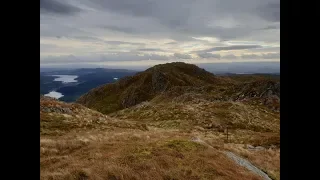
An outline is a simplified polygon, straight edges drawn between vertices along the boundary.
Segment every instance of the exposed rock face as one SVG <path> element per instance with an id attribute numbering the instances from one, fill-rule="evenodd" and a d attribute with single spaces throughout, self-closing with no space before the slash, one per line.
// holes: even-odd
<path id="1" fill-rule="evenodd" d="M 46 112 L 48 113 L 52 112 L 59 113 L 65 113 L 69 114 L 72 113 L 71 109 L 67 108 L 50 107 L 40 107 L 40 111 Z"/>
<path id="2" fill-rule="evenodd" d="M 267 97 L 276 96 L 280 98 L 280 82 L 270 81 L 256 81 L 254 82 L 246 83 L 237 87 L 236 87 L 235 91 L 237 91 L 238 95 L 234 98 L 238 100 L 239 100 L 247 98 L 251 98 L 258 97 L 263 98 Z"/>
<path id="3" fill-rule="evenodd" d="M 63 113 L 70 114 L 72 113 L 72 109 L 69 107 L 63 107 L 63 106 L 59 104 L 57 100 L 53 98 L 43 96 L 41 97 L 40 98 L 40 112 L 51 113 Z"/>
<path id="4" fill-rule="evenodd" d="M 159 71 L 155 70 L 153 74 L 152 75 L 152 89 L 156 92 L 160 92 L 166 90 L 168 87 L 168 81 L 163 73 Z"/>
<path id="5" fill-rule="evenodd" d="M 261 81 L 256 81 L 248 83 L 241 84 L 236 86 L 235 87 L 230 94 L 232 98 L 231 99 L 235 101 L 252 101 L 257 103 L 258 104 L 262 104 L 275 111 L 280 111 L 280 82 L 273 81 L 267 80 L 259 80 Z"/>
<path id="6" fill-rule="evenodd" d="M 139 95 L 138 90 L 134 89 L 132 90 L 130 90 L 129 93 L 125 94 L 122 100 L 121 105 L 125 108 L 133 106 L 137 104 L 138 104 L 140 98 Z"/>

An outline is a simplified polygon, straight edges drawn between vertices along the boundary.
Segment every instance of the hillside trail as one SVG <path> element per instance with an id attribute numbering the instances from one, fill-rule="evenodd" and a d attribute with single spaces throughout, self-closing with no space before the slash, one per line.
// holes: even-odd
<path id="1" fill-rule="evenodd" d="M 242 158 L 229 151 L 223 151 L 224 154 L 235 162 L 239 165 L 246 168 L 247 169 L 257 175 L 261 177 L 265 180 L 272 180 L 268 175 L 258 168 L 245 159 Z M 208 144 L 204 141 L 202 140 L 198 137 L 193 137 L 191 140 L 198 143 L 206 146 L 210 148 L 214 148 L 212 146 Z"/>

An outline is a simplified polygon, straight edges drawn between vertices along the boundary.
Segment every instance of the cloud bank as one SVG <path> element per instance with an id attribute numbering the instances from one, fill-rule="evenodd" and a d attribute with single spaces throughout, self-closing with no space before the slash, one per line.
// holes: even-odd
<path id="1" fill-rule="evenodd" d="M 150 62 L 187 61 L 191 63 L 208 62 L 236 62 L 249 60 L 254 61 L 280 61 L 280 0 L 227 0 L 223 1 L 217 0 L 201 0 L 197 1 L 189 0 L 129 0 L 47 0 L 40 0 L 40 64 L 82 63 L 119 64 L 130 63 L 143 65 Z"/>

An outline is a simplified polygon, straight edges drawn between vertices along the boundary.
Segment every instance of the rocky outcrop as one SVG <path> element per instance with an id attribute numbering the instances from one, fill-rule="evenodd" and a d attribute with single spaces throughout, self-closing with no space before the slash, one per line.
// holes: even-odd
<path id="1" fill-rule="evenodd" d="M 158 92 L 160 92 L 165 91 L 168 87 L 169 82 L 168 81 L 165 75 L 161 72 L 157 70 L 154 70 L 154 73 L 152 75 L 152 87 L 153 91 Z"/>

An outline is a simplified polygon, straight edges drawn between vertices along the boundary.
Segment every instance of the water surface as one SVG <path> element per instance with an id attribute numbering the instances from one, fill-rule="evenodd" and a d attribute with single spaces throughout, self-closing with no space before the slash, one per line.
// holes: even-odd
<path id="1" fill-rule="evenodd" d="M 58 78 L 53 79 L 55 80 L 53 81 L 61 81 L 63 83 L 68 83 L 79 82 L 75 79 L 79 77 L 76 75 L 51 75 Z"/>
<path id="2" fill-rule="evenodd" d="M 43 95 L 46 96 L 58 99 L 64 96 L 64 95 L 60 93 L 55 91 L 50 91 L 52 92 L 48 92 L 50 93 Z"/>

